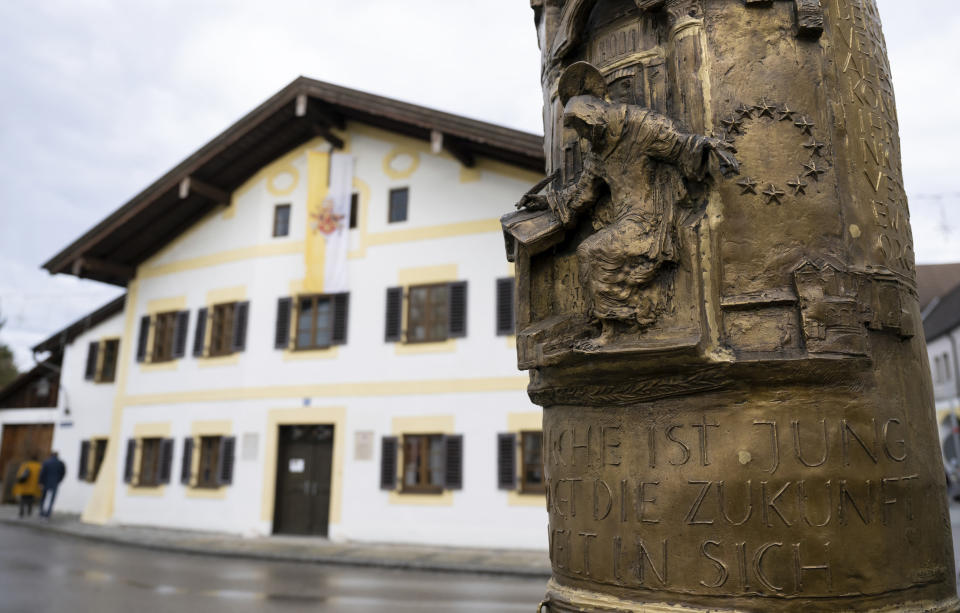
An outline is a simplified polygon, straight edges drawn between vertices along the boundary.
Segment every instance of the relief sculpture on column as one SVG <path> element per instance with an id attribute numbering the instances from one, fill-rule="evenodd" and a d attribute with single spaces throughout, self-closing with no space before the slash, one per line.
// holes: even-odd
<path id="1" fill-rule="evenodd" d="M 576 249 L 579 277 L 591 322 L 599 322 L 598 335 L 577 341 L 575 347 L 583 351 L 596 350 L 651 326 L 662 314 L 673 307 L 673 269 L 678 257 L 679 228 L 696 221 L 703 213 L 702 188 L 707 182 L 739 172 L 732 145 L 716 138 L 685 133 L 673 120 L 643 106 L 612 101 L 601 73 L 588 62 L 577 62 L 566 69 L 558 85 L 564 125 L 574 130 L 586 147 L 579 180 L 561 189 L 548 188 L 544 194 L 526 194 L 517 207 L 548 212 L 554 232 L 570 231 L 582 217 L 588 218 L 593 231 Z"/>
<path id="2" fill-rule="evenodd" d="M 875 0 L 531 0 L 541 52 L 546 174 L 502 220 L 507 258 L 515 264 L 517 364 L 529 373 L 528 395 L 543 408 L 544 475 L 552 572 L 542 610 L 548 613 L 690 611 L 806 613 L 810 611 L 945 613 L 959 611 L 942 464 L 917 294 L 912 235 L 902 173 L 892 83 Z"/>

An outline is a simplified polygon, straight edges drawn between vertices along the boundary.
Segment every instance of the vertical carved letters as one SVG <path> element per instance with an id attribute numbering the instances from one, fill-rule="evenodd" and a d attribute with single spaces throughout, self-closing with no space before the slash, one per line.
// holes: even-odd
<path id="1" fill-rule="evenodd" d="M 621 461 L 619 448 L 621 444 L 621 440 L 622 430 L 620 426 L 601 426 L 601 450 L 602 456 L 600 465 L 619 466 Z"/>
<path id="2" fill-rule="evenodd" d="M 579 497 L 577 490 L 577 485 L 581 483 L 583 479 L 566 479 L 570 486 L 569 510 L 571 519 L 576 517 L 576 503 Z"/>
<path id="3" fill-rule="evenodd" d="M 840 490 L 839 495 L 838 518 L 842 526 L 848 524 L 847 510 L 846 512 L 847 501 L 865 525 L 869 524 L 871 520 L 870 512 L 871 506 L 869 501 L 872 488 L 872 480 L 866 480 L 867 496 L 867 502 L 858 505 L 848 489 L 846 480 L 839 480 Z"/>
<path id="4" fill-rule="evenodd" d="M 650 523 L 654 524 L 659 523 L 660 519 L 651 519 L 646 517 L 646 503 L 654 504 L 657 498 L 647 498 L 646 489 L 649 485 L 652 488 L 660 485 L 659 481 L 654 482 L 640 482 L 637 489 L 636 510 L 637 520 L 643 523 Z"/>
<path id="5" fill-rule="evenodd" d="M 709 546 L 720 547 L 720 543 L 715 541 L 704 541 L 701 545 L 701 554 L 715 565 L 717 572 L 717 577 L 714 582 L 709 584 L 700 579 L 700 585 L 709 588 L 720 588 L 728 581 L 729 574 L 727 565 L 721 560 L 711 555 L 707 548 Z"/>
<path id="6" fill-rule="evenodd" d="M 621 523 L 626 523 L 628 520 L 628 505 L 627 501 L 628 489 L 628 480 L 622 479 L 620 485 L 620 517 Z"/>
<path id="7" fill-rule="evenodd" d="M 661 586 L 666 586 L 668 579 L 668 539 L 662 539 L 662 561 L 659 571 L 642 538 L 637 537 L 636 542 L 638 553 L 638 560 L 636 568 L 637 579 L 644 587 L 649 587 L 646 578 L 645 568 L 648 564 Z"/>
<path id="8" fill-rule="evenodd" d="M 776 421 L 754 420 L 753 425 L 756 426 L 769 426 L 771 429 L 772 453 L 772 466 L 769 471 L 772 474 L 776 472 L 780 462 L 779 441 Z"/>
<path id="9" fill-rule="evenodd" d="M 681 454 L 681 459 L 677 462 L 670 460 L 670 464 L 677 466 L 685 465 L 690 460 L 690 448 L 682 441 L 676 438 L 673 434 L 675 430 L 684 427 L 680 424 L 675 424 L 668 427 L 666 431 L 666 435 L 668 439 L 679 446 Z"/>
<path id="10" fill-rule="evenodd" d="M 874 437 L 873 444 L 869 448 L 864 441 L 853 429 L 846 419 L 841 419 L 841 438 L 843 458 L 845 466 L 850 466 L 850 456 L 849 452 L 850 444 L 850 438 L 852 437 L 866 453 L 873 462 L 875 464 L 879 463 L 876 449 L 877 445 L 876 426 L 876 420 L 871 418 L 872 429 L 874 432 Z"/>
<path id="11" fill-rule="evenodd" d="M 897 497 L 890 497 L 888 488 L 888 484 L 894 484 L 901 480 L 898 478 L 882 478 L 880 481 L 880 492 L 881 520 L 883 525 L 887 525 L 889 520 L 890 510 L 890 506 L 897 503 Z"/>
<path id="12" fill-rule="evenodd" d="M 560 487 L 564 480 L 562 479 L 557 479 L 552 485 L 554 489 L 553 494 L 550 498 L 552 502 L 554 511 L 559 518 L 566 519 L 562 508 L 564 503 L 570 503 L 567 499 L 562 498 L 560 492 Z M 548 481 L 548 487 L 551 485 Z"/>
<path id="13" fill-rule="evenodd" d="M 701 417 L 701 422 L 699 423 L 692 424 L 693 427 L 700 430 L 699 435 L 701 466 L 710 466 L 708 451 L 708 428 L 719 428 L 719 424 L 715 423 L 708 423 L 705 415 Z"/>
<path id="14" fill-rule="evenodd" d="M 912 521 L 914 518 L 912 498 L 908 490 L 904 490 L 905 498 L 906 502 L 907 518 Z M 914 474 L 909 476 L 903 477 L 899 481 L 904 482 L 915 480 L 919 480 L 919 475 Z"/>
<path id="15" fill-rule="evenodd" d="M 613 552 L 612 561 L 613 575 L 618 581 L 623 582 L 623 577 L 621 573 L 622 545 L 622 536 L 615 536 L 613 539 Z"/>
<path id="16" fill-rule="evenodd" d="M 650 468 L 656 468 L 656 429 L 652 425 L 648 430 L 648 460 Z"/>
<path id="17" fill-rule="evenodd" d="M 576 517 L 576 501 L 578 497 L 577 490 L 577 485 L 582 482 L 582 479 L 558 479 L 554 486 L 554 492 L 552 497 L 553 507 L 559 518 L 568 518 L 563 512 L 564 505 L 567 505 L 569 512 L 569 517 L 573 518 Z M 567 498 L 562 497 L 561 492 L 561 487 L 565 484 L 569 485 Z"/>
<path id="18" fill-rule="evenodd" d="M 591 576 L 590 567 L 590 547 L 591 539 L 596 539 L 598 535 L 592 532 L 584 532 L 582 531 L 577 534 L 582 538 L 583 556 L 583 562 L 582 573 L 586 576 Z"/>
<path id="19" fill-rule="evenodd" d="M 685 520 L 688 525 L 713 525 L 714 519 L 697 519 L 698 513 L 704 499 L 710 490 L 712 483 L 711 481 L 687 481 L 691 485 L 701 485 L 700 491 L 687 514 Z"/>
<path id="20" fill-rule="evenodd" d="M 814 527 L 823 527 L 830 523 L 832 516 L 833 505 L 832 486 L 830 479 L 826 481 L 825 486 L 827 493 L 827 503 L 824 505 L 826 509 L 826 517 L 822 523 L 815 523 L 808 517 L 807 510 L 807 504 L 808 498 L 806 492 L 806 482 L 802 480 L 798 482 L 798 504 L 801 519 L 809 526 Z"/>
<path id="21" fill-rule="evenodd" d="M 794 444 L 796 458 L 805 466 L 813 468 L 821 466 L 827 462 L 829 449 L 828 442 L 826 420 L 821 418 L 821 423 L 823 434 L 823 444 L 822 442 L 823 451 L 820 459 L 814 462 L 808 461 L 804 458 L 802 450 L 799 420 L 792 421 Z"/>
<path id="22" fill-rule="evenodd" d="M 550 446 L 551 450 L 551 456 L 553 459 L 553 464 L 557 466 L 566 467 L 566 463 L 564 460 L 562 450 L 562 444 L 563 436 L 566 432 L 566 430 L 561 430 L 559 434 L 555 436 L 555 431 L 551 430 L 549 438 L 551 442 Z"/>
<path id="23" fill-rule="evenodd" d="M 901 439 L 894 441 L 899 447 L 899 455 L 895 454 L 891 448 L 890 433 L 890 428 L 891 424 L 901 425 L 900 419 L 893 418 L 888 420 L 883 427 L 882 435 L 884 450 L 888 458 L 896 462 L 901 462 L 905 461 L 907 456 L 905 439 Z"/>
<path id="24" fill-rule="evenodd" d="M 591 462 L 590 446 L 591 442 L 592 426 L 587 424 L 586 431 L 586 438 L 582 443 L 578 443 L 576 434 L 577 434 L 576 428 L 572 429 L 573 442 L 571 446 L 571 466 L 577 466 L 577 451 L 579 450 L 583 451 L 585 459 L 584 466 L 590 466 Z"/>
<path id="25" fill-rule="evenodd" d="M 725 500 L 725 482 L 721 481 L 717 483 L 718 504 L 721 514 L 728 523 L 734 526 L 740 526 L 744 524 L 751 518 L 753 510 L 752 493 L 752 483 L 750 479 L 746 483 L 746 492 L 745 501 L 746 510 L 741 521 L 734 521 L 727 512 L 727 506 Z"/>
<path id="26" fill-rule="evenodd" d="M 751 586 L 749 581 L 746 551 L 746 543 L 742 542 L 735 545 L 741 586 L 742 591 L 746 592 L 750 590 Z"/>
<path id="27" fill-rule="evenodd" d="M 593 495 L 593 517 L 595 521 L 600 521 L 605 519 L 611 512 L 613 505 L 613 492 L 607 483 L 600 479 L 594 480 Z M 601 505 L 600 500 L 601 486 L 605 492 L 606 500 L 605 506 Z M 601 512 L 601 506 L 603 506 L 603 510 Z"/>
<path id="28" fill-rule="evenodd" d="M 800 543 L 793 544 L 794 554 L 794 569 L 796 588 L 796 592 L 803 592 L 803 572 L 820 571 L 825 572 L 827 581 L 828 591 L 832 591 L 832 575 L 829 562 L 818 565 L 803 565 L 801 558 L 801 547 Z M 825 555 L 829 560 L 829 550 L 830 542 L 824 544 Z"/>
<path id="29" fill-rule="evenodd" d="M 767 576 L 763 569 L 763 561 L 769 550 L 775 547 L 779 548 L 783 547 L 783 543 L 776 542 L 772 542 L 764 545 L 759 548 L 754 555 L 753 564 L 754 570 L 757 578 L 763 586 L 772 591 L 780 592 L 784 591 L 784 587 L 778 586 L 772 583 Z"/>
<path id="30" fill-rule="evenodd" d="M 762 516 L 764 524 L 769 527 L 773 526 L 771 524 L 768 509 L 772 510 L 781 520 L 788 527 L 792 526 L 791 522 L 785 517 L 777 506 L 777 501 L 787 490 L 792 482 L 785 483 L 769 500 L 767 497 L 767 482 L 761 482 Z"/>
<path id="31" fill-rule="evenodd" d="M 567 568 L 569 560 L 569 546 L 570 532 L 566 530 L 554 530 L 551 538 L 552 550 L 551 558 L 558 569 Z"/>

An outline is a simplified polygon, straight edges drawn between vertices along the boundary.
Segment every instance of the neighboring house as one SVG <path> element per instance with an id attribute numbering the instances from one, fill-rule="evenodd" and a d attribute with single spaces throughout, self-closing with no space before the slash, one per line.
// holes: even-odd
<path id="1" fill-rule="evenodd" d="M 78 513 L 82 512 L 88 502 L 105 457 L 111 426 L 112 412 L 116 399 L 116 377 L 119 363 L 125 295 L 122 295 L 54 334 L 33 348 L 34 354 L 46 352 L 63 356 L 60 368 L 60 397 L 56 405 L 59 410 L 56 428 L 53 432 L 52 449 L 57 450 L 67 467 L 67 477 L 58 494 L 57 510 Z"/>
<path id="2" fill-rule="evenodd" d="M 917 265 L 916 269 L 917 277 L 917 285 L 921 311 L 926 314 L 931 306 L 960 283 L 960 263 L 947 263 L 945 264 L 931 264 Z"/>
<path id="3" fill-rule="evenodd" d="M 945 462 L 953 495 L 960 494 L 960 395 L 960 367 L 958 347 L 960 340 L 960 264 L 918 265 L 918 288 L 922 302 L 924 334 L 926 339 L 938 420 Z"/>
<path id="4" fill-rule="evenodd" d="M 516 370 L 512 268 L 504 258 L 499 217 L 544 175 L 541 137 L 300 77 L 174 168 L 46 263 L 46 270 L 95 279 L 127 288 L 123 307 L 78 335 L 56 335 L 37 348 L 64 351 L 63 382 L 70 392 L 71 428 L 58 427 L 53 441 L 65 459 L 87 463 L 70 467 L 62 509 L 83 509 L 83 520 L 256 534 L 316 534 L 336 539 L 541 548 L 546 524 L 540 411 L 526 396 L 527 376 Z M 105 355 L 118 356 L 111 382 L 103 382 L 102 362 Z"/>
<path id="5" fill-rule="evenodd" d="M 59 384 L 60 353 L 54 353 L 31 369 L 21 374 L 0 391 L 0 480 L 2 484 L 1 502 L 12 501 L 10 494 L 16 470 L 20 462 L 34 458 L 45 458 L 50 452 L 55 423 L 58 418 L 58 398 L 62 397 Z"/>

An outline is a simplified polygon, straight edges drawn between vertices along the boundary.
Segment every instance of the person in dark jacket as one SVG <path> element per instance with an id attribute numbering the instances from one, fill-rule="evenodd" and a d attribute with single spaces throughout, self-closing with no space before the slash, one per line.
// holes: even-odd
<path id="1" fill-rule="evenodd" d="M 50 457 L 43 462 L 40 472 L 39 481 L 43 489 L 40 505 L 40 517 L 49 518 L 51 513 L 59 484 L 63 479 L 66 473 L 66 468 L 64 463 L 59 459 L 57 451 L 52 451 Z M 49 503 L 47 506 L 47 499 L 49 493 Z"/>

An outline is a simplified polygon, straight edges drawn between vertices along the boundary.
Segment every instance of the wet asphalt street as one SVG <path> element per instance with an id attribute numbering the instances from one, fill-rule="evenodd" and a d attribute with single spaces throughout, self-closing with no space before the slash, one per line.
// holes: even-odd
<path id="1" fill-rule="evenodd" d="M 458 612 L 531 613 L 544 593 L 543 579 L 516 579 L 448 573 L 434 573 L 230 559 L 169 553 L 97 543 L 0 524 L 0 611 L 16 613 L 130 612 L 143 613 L 172 612 L 309 612 L 366 613 Z"/>

